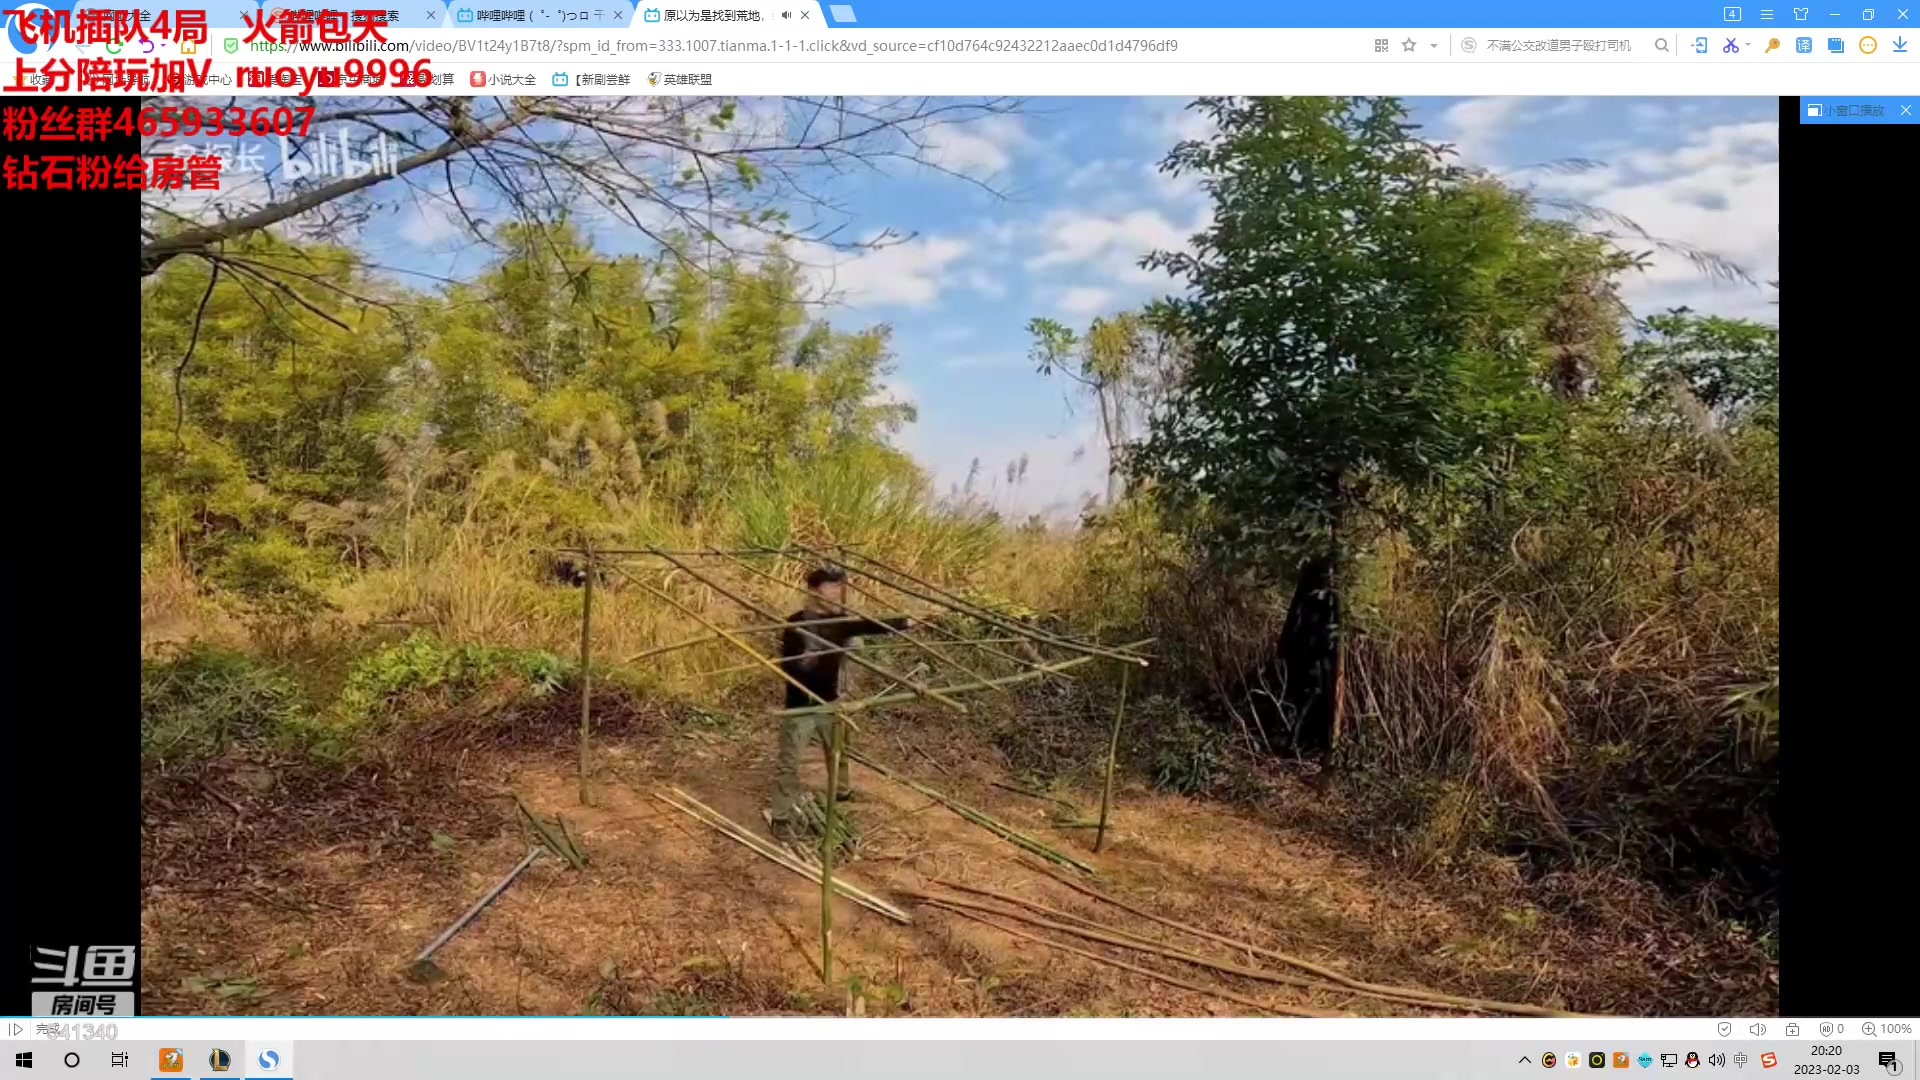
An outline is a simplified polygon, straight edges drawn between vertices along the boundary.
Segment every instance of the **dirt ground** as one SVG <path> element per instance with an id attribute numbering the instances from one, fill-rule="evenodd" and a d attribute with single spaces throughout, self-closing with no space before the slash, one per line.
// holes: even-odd
<path id="1" fill-rule="evenodd" d="M 989 889 L 1227 964 L 1288 970 L 1244 951 L 1177 932 L 1068 889 L 1003 840 L 903 786 L 855 765 L 861 852 L 844 876 L 913 913 L 905 927 L 843 900 L 834 906 L 836 989 L 824 990 L 818 971 L 819 888 L 651 796 L 672 784 L 759 833 L 772 765 L 771 729 L 629 716 L 599 738 L 593 806 L 579 805 L 574 753 L 562 731 L 517 746 L 441 747 L 339 780 L 270 762 L 224 763 L 195 778 L 151 778 L 145 798 L 145 1011 L 157 1014 L 552 1015 L 609 1014 L 831 1014 L 971 1016 L 1245 1015 L 1302 1010 L 1364 1014 L 1444 1014 L 1441 1010 L 1253 979 L 993 916 L 999 924 L 1082 951 L 1073 952 L 903 899 L 903 891 L 944 893 L 1018 912 L 941 882 Z M 1371 981 L 1578 1011 L 1672 1015 L 1775 1010 L 1771 972 L 1733 962 L 1732 950 L 1673 926 L 1623 933 L 1603 916 L 1554 913 L 1508 882 L 1467 889 L 1410 875 L 1285 823 L 1284 806 L 1234 806 L 1120 786 L 1104 850 L 1092 854 L 1093 830 L 1053 828 L 1049 803 L 993 785 L 1006 779 L 997 751 L 953 728 L 870 717 L 859 741 L 873 757 L 1097 867 L 1097 887 L 1142 909 Z M 433 958 L 447 977 L 425 984 L 405 976 L 414 955 L 527 853 L 509 791 L 545 817 L 564 815 L 592 861 L 582 872 L 545 857 Z M 1097 962 L 1087 952 L 1234 995 L 1234 1001 Z M 1098 791 L 1066 792 L 1089 816 L 1098 811 Z M 1318 797 L 1296 783 L 1282 799 Z M 819 787 L 825 770 L 811 760 L 808 781 Z"/>

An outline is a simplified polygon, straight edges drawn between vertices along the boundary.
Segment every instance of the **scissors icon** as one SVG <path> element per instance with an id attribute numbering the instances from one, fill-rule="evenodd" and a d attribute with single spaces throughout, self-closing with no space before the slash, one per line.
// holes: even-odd
<path id="1" fill-rule="evenodd" d="M 1722 50 L 1725 54 L 1737 54 L 1740 50 L 1736 40 L 1732 38 L 1728 38 Z"/>

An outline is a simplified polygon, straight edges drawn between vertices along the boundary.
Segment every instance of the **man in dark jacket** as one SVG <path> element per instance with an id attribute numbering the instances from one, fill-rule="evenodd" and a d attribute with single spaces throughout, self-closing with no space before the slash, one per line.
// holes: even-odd
<path id="1" fill-rule="evenodd" d="M 786 708 L 803 708 L 836 701 L 844 651 L 854 638 L 909 629 L 914 623 L 906 616 L 881 620 L 847 617 L 844 606 L 846 583 L 844 570 L 836 566 L 826 566 L 811 571 L 806 580 L 808 594 L 804 608 L 790 616 L 781 639 L 781 668 L 793 679 L 811 691 L 811 695 L 791 683 L 786 683 Z M 778 757 L 775 798 L 771 818 L 776 831 L 796 833 L 810 795 L 799 779 L 799 760 L 808 742 L 819 741 L 825 749 L 830 771 L 833 713 L 822 712 L 783 717 Z M 843 773 L 836 799 L 846 799 L 852 794 Z"/>

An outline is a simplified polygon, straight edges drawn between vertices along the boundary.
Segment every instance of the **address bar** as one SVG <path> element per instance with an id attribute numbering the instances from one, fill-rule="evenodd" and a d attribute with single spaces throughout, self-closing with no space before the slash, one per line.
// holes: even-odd
<path id="1" fill-rule="evenodd" d="M 735 30 L 640 36 L 621 30 L 546 33 L 524 30 L 474 31 L 462 30 L 387 30 L 391 52 L 446 61 L 477 60 L 513 62 L 598 61 L 697 63 L 860 61 L 924 64 L 949 62 L 1122 63 L 1145 62 L 1295 64 L 1311 63 L 1538 62 L 1657 62 L 1677 56 L 1671 31 L 1471 31 L 1312 29 L 1136 31 L 1118 30 L 1057 30 L 1015 34 L 920 30 L 793 33 Z M 339 46 L 283 46 L 288 58 L 343 53 Z"/>

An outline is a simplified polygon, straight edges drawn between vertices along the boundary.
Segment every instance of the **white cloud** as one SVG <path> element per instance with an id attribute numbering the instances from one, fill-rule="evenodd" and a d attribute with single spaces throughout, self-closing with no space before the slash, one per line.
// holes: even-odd
<path id="1" fill-rule="evenodd" d="M 1202 141 L 1210 138 L 1218 131 L 1213 119 L 1200 110 L 1190 107 L 1194 99 L 1185 97 L 1142 98 L 1138 107 L 1123 118 L 1123 127 L 1136 136 L 1149 142 L 1162 155 L 1180 141 Z"/>
<path id="2" fill-rule="evenodd" d="M 1006 485 L 1004 471 L 999 476 L 998 502 L 1009 512 L 1024 514 L 1037 513 L 1056 521 L 1073 521 L 1089 501 L 1105 493 L 1107 457 L 1104 446 L 1092 423 L 1087 421 L 1053 437 L 1041 437 L 1022 442 L 1008 455 L 1017 460 L 1023 453 L 1028 460 L 1024 479 L 1013 485 Z"/>
<path id="3" fill-rule="evenodd" d="M 848 307 L 928 306 L 938 300 L 948 277 L 948 269 L 970 251 L 970 245 L 964 240 L 938 236 L 917 238 L 847 256 L 815 246 L 800 260 L 809 267 L 818 292 L 832 296 Z"/>
<path id="4" fill-rule="evenodd" d="M 1024 434 L 971 437 L 948 426 L 930 426 L 923 411 L 922 420 L 901 443 L 933 476 L 936 490 L 944 495 L 962 492 L 976 459 L 980 470 L 964 493 L 1010 516 L 1037 514 L 1060 523 L 1073 522 L 1088 502 L 1105 492 L 1106 454 L 1092 421 L 1082 421 L 1056 435 Z M 1008 463 L 1017 464 L 1024 454 L 1027 465 L 1024 477 L 1010 484 L 1007 478 Z"/>
<path id="5" fill-rule="evenodd" d="M 1777 158 L 1779 135 L 1776 119 L 1720 125 L 1696 132 L 1687 143 L 1665 150 L 1644 150 L 1629 156 L 1626 163 L 1639 172 L 1657 174 L 1687 169 L 1697 169 L 1723 164 Z"/>
<path id="6" fill-rule="evenodd" d="M 432 202 L 416 201 L 402 216 L 398 231 L 402 239 L 417 247 L 428 248 L 452 237 L 464 234 L 463 226 L 447 210 Z"/>
<path id="7" fill-rule="evenodd" d="M 943 124 L 931 129 L 925 139 L 925 156 L 927 161 L 944 169 L 970 176 L 991 175 L 1005 171 L 1012 162 L 1013 153 L 1031 141 L 1018 117 L 1001 114 L 970 122 Z"/>
<path id="8" fill-rule="evenodd" d="M 1011 369 L 1019 367 L 1026 363 L 1026 357 L 1011 352 L 992 352 L 988 353 L 967 353 L 949 357 L 942 362 L 942 366 L 950 370 L 968 370 Z"/>
<path id="9" fill-rule="evenodd" d="M 1062 291 L 1056 302 L 1058 307 L 1063 311 L 1070 314 L 1084 316 L 1100 313 L 1109 307 L 1114 295 L 1111 289 L 1087 286 L 1075 286 Z"/>
<path id="10" fill-rule="evenodd" d="M 980 269 L 970 269 L 962 274 L 960 280 L 965 287 L 989 298 L 997 299 L 1005 296 L 1008 290 L 1003 278 Z"/>
<path id="11" fill-rule="evenodd" d="M 1497 145 L 1508 131 L 1517 126 L 1527 99 L 1518 97 L 1489 97 L 1471 99 L 1451 105 L 1442 115 L 1446 139 L 1455 145 L 1463 162 L 1491 168 L 1497 163 Z"/>
<path id="12" fill-rule="evenodd" d="M 1697 131 L 1678 145 L 1628 152 L 1618 162 L 1588 173 L 1543 178 L 1538 185 L 1545 191 L 1574 198 L 1631 221 L 1655 239 L 1687 245 L 1731 261 L 1762 282 L 1778 277 L 1779 170 L 1777 121 L 1723 124 Z M 1622 292 L 1638 312 L 1683 305 L 1725 315 L 1772 319 L 1778 315 L 1762 287 L 1711 281 L 1680 252 L 1654 249 L 1649 271 L 1625 279 Z M 1654 243 L 1628 235 L 1621 243 L 1637 251 L 1655 247 Z"/>
<path id="13" fill-rule="evenodd" d="M 1127 161 L 1112 159 L 1095 159 L 1076 166 L 1062 181 L 1062 186 L 1067 190 L 1079 190 L 1101 183 L 1111 183 L 1126 173 L 1131 168 Z"/>
<path id="14" fill-rule="evenodd" d="M 1100 216 L 1077 211 L 1055 211 L 1042 224 L 1044 250 L 1027 261 L 1028 268 L 1036 270 L 1076 264 L 1089 264 L 1119 279 L 1129 281 L 1154 281 L 1156 276 L 1138 267 L 1139 259 L 1153 250 L 1184 250 L 1191 232 L 1181 230 L 1158 210 L 1139 209 L 1117 216 Z"/>

